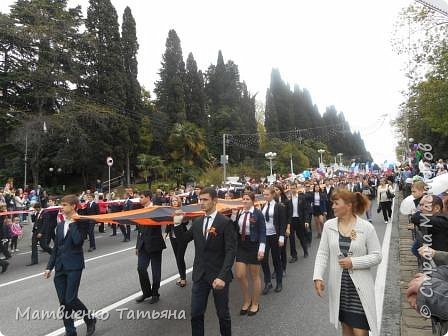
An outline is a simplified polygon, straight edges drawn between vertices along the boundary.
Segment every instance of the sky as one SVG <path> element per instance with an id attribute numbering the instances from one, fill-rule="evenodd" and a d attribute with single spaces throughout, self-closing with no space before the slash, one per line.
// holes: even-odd
<path id="1" fill-rule="evenodd" d="M 308 90 L 322 114 L 328 106 L 334 105 L 338 111 L 343 112 L 352 129 L 360 131 L 367 148 L 377 163 L 395 160 L 396 139 L 390 121 L 397 116 L 400 103 L 404 101 L 403 91 L 408 87 L 405 72 L 407 60 L 393 50 L 392 43 L 399 12 L 414 1 L 408 0 L 380 0 L 374 1 L 336 0 L 279 0 L 275 1 L 231 0 L 224 1 L 208 0 L 151 0 L 111 0 L 118 13 L 120 24 L 124 8 L 129 5 L 136 21 L 138 40 L 140 47 L 138 55 L 140 84 L 152 91 L 157 80 L 168 31 L 174 28 L 181 40 L 184 59 L 192 51 L 200 69 L 206 70 L 211 63 L 216 64 L 218 50 L 222 50 L 225 62 L 231 58 L 239 67 L 241 80 L 245 81 L 252 94 L 257 93 L 260 100 L 264 101 L 272 68 L 278 68 L 284 80 Z M 69 0 L 69 6 L 81 5 L 85 14 L 88 6 L 88 0 Z M 5 13 L 14 0 L 0 0 L 0 11 Z"/>

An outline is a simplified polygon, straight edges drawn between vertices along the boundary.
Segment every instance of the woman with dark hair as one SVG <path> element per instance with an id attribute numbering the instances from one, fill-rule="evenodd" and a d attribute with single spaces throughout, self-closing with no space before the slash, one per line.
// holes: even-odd
<path id="1" fill-rule="evenodd" d="M 369 204 L 368 199 L 359 192 L 353 193 L 347 190 L 339 189 L 332 195 L 333 209 L 336 217 L 325 223 L 315 263 L 313 280 L 317 294 L 322 297 L 325 287 L 323 277 L 329 265 L 329 273 L 328 277 L 330 321 L 338 330 L 341 321 L 343 336 L 368 336 L 370 330 L 372 336 L 378 336 L 375 300 L 375 289 L 371 268 L 381 263 L 381 247 L 373 225 L 360 217 L 366 210 Z"/>
<path id="2" fill-rule="evenodd" d="M 259 304 L 258 300 L 261 292 L 260 264 L 264 257 L 266 238 L 266 226 L 264 217 L 261 211 L 254 207 L 255 197 L 255 193 L 246 191 L 243 195 L 242 200 L 244 208 L 237 214 L 234 210 L 232 217 L 236 226 L 238 234 L 238 241 L 235 268 L 235 275 L 240 284 L 243 296 L 243 304 L 240 311 L 240 315 L 254 316 L 259 310 Z M 250 296 L 249 289 L 249 282 L 247 276 L 248 269 L 251 275 L 253 292 Z"/>
<path id="3" fill-rule="evenodd" d="M 282 203 L 285 208 L 286 214 L 289 214 L 289 200 L 286 194 L 282 185 L 277 183 L 274 189 L 275 189 L 276 195 L 275 197 L 276 201 Z M 283 271 L 283 276 L 287 275 L 286 274 L 287 256 L 286 249 L 288 239 L 285 239 L 284 245 L 281 247 L 280 251 L 280 255 L 281 263 Z M 285 236 L 288 237 L 290 232 L 290 222 L 288 219 L 286 229 Z M 275 272 L 272 273 L 272 277 L 274 280 L 275 276 Z"/>
<path id="4" fill-rule="evenodd" d="M 180 278 L 176 281 L 176 285 L 180 287 L 186 287 L 186 273 L 185 254 L 187 246 L 186 244 L 181 244 L 178 242 L 173 229 L 175 223 L 166 226 L 165 233 L 169 236 L 172 248 L 175 256 Z M 179 196 L 175 195 L 171 197 L 171 206 L 176 209 L 180 209 L 182 202 Z M 187 227 L 188 221 L 182 221 L 180 228 L 185 232 L 187 231 Z M 174 216 L 174 220 L 176 220 L 176 216 Z M 185 217 L 181 216 L 182 220 Z"/>
<path id="5" fill-rule="evenodd" d="M 321 187 L 317 184 L 315 184 L 313 188 L 312 208 L 317 232 L 318 233 L 317 237 L 320 238 L 321 236 L 323 222 L 323 218 L 327 213 L 327 209 L 326 207 L 327 203 L 326 194 L 322 192 Z"/>

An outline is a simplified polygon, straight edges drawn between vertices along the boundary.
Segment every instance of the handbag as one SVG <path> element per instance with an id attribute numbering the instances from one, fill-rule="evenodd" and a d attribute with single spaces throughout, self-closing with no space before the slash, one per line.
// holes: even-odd
<path id="1" fill-rule="evenodd" d="M 387 189 L 386 194 L 388 199 L 393 199 L 395 196 L 394 192 L 393 194 L 389 189 Z"/>

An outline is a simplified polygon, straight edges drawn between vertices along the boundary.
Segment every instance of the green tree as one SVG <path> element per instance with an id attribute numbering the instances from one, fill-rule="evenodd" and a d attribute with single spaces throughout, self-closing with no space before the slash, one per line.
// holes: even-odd
<path id="1" fill-rule="evenodd" d="M 165 115 L 168 122 L 165 126 L 165 130 L 170 128 L 176 122 L 180 123 L 186 121 L 185 92 L 185 65 L 183 59 L 180 39 L 175 30 L 170 30 L 166 42 L 166 50 L 162 57 L 162 66 L 160 70 L 160 80 L 156 82 L 154 91 L 157 97 L 156 104 L 156 108 L 160 113 Z"/>
<path id="2" fill-rule="evenodd" d="M 84 47 L 85 57 L 86 74 L 84 82 L 86 86 L 86 90 L 89 95 L 95 102 L 110 106 L 122 113 L 124 112 L 127 100 L 125 89 L 126 82 L 127 77 L 124 71 L 123 62 L 122 46 L 120 37 L 118 19 L 116 11 L 110 0 L 89 0 L 89 6 L 87 12 L 86 26 L 87 30 L 86 39 Z M 126 16 L 126 31 L 128 39 L 127 45 L 135 42 L 131 40 L 131 19 Z M 131 58 L 126 61 L 131 63 Z M 131 53 L 136 50 L 131 50 Z M 131 67 L 129 64 L 129 71 Z"/>
<path id="3" fill-rule="evenodd" d="M 205 110 L 205 104 L 204 81 L 202 72 L 198 68 L 192 53 L 189 53 L 186 64 L 185 89 L 185 97 L 186 119 L 202 128 L 207 129 L 208 116 Z"/>

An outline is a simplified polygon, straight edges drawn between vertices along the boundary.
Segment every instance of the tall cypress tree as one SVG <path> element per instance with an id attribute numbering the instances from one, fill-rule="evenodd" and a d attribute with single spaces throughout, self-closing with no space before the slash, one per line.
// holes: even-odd
<path id="1" fill-rule="evenodd" d="M 270 133 L 274 133 L 274 134 L 279 132 L 279 124 L 276 106 L 274 97 L 272 94 L 270 89 L 267 89 L 266 98 L 265 119 L 265 127 L 267 132 Z"/>
<path id="2" fill-rule="evenodd" d="M 123 57 L 124 72 L 126 76 L 125 86 L 126 102 L 125 109 L 128 113 L 135 114 L 141 102 L 141 88 L 137 78 L 138 70 L 137 54 L 139 46 L 137 41 L 136 30 L 136 24 L 129 7 L 126 7 L 124 11 L 122 25 L 122 36 L 121 40 Z"/>
<path id="3" fill-rule="evenodd" d="M 95 101 L 108 105 L 120 111 L 124 112 L 126 101 L 124 74 L 122 50 L 119 29 L 118 19 L 116 11 L 110 0 L 89 0 L 86 24 L 88 35 L 88 50 L 86 51 L 88 56 L 86 85 L 88 86 L 88 92 Z"/>
<path id="4" fill-rule="evenodd" d="M 166 42 L 166 49 L 162 59 L 162 66 L 159 73 L 160 75 L 160 80 L 156 82 L 154 91 L 157 95 L 156 106 L 159 112 L 167 117 L 170 125 L 165 125 L 165 129 L 170 127 L 176 122 L 182 122 L 186 120 L 185 98 L 185 94 L 184 90 L 185 86 L 185 65 L 183 59 L 180 39 L 179 38 L 175 30 L 170 30 Z"/>
<path id="5" fill-rule="evenodd" d="M 204 82 L 202 72 L 198 70 L 197 64 L 192 53 L 189 53 L 187 60 L 186 66 L 185 89 L 185 98 L 186 116 L 187 120 L 205 129 L 207 125 L 208 116 L 205 111 L 205 105 Z"/>

